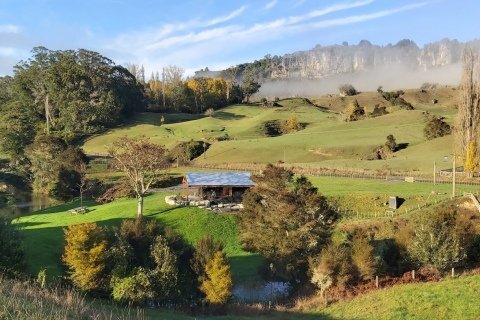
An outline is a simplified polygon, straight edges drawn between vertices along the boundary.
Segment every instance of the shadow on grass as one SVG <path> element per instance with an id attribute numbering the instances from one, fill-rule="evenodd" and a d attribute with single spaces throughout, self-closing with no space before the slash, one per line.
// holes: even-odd
<path id="1" fill-rule="evenodd" d="M 67 270 L 61 259 L 64 252 L 64 235 L 63 226 L 53 227 L 44 228 L 40 227 L 32 229 L 19 229 L 23 237 L 26 254 L 27 270 L 32 276 L 36 277 L 41 269 L 45 269 L 49 281 L 62 276 L 66 274 Z M 95 222 L 100 226 L 106 226 L 111 227 L 115 226 L 120 227 L 123 217 Z M 38 224 L 26 222 L 24 227 Z"/>
<path id="2" fill-rule="evenodd" d="M 180 206 L 173 206 L 162 210 L 157 211 L 144 215 L 145 217 L 149 218 L 153 218 L 159 215 L 170 212 L 176 210 L 182 207 Z M 157 217 L 156 219 L 160 221 L 162 220 Z"/>
<path id="3" fill-rule="evenodd" d="M 80 207 L 80 200 L 76 200 L 76 201 L 71 202 L 54 206 L 50 207 L 40 210 L 31 212 L 24 214 L 22 214 L 22 217 L 25 217 L 33 215 L 44 214 L 48 214 L 64 212 L 68 212 L 68 210 L 75 208 Z M 83 202 L 83 206 L 85 206 L 89 207 L 89 212 L 94 211 L 96 210 L 90 208 L 94 207 L 102 204 L 96 202 L 93 200 L 84 200 Z"/>
<path id="4" fill-rule="evenodd" d="M 246 117 L 245 115 L 240 115 L 224 111 L 216 111 L 212 117 L 216 119 L 225 120 L 239 120 Z"/>
<path id="5" fill-rule="evenodd" d="M 402 150 L 407 148 L 409 145 L 409 143 L 398 143 L 396 147 L 396 151 Z"/>
<path id="6" fill-rule="evenodd" d="M 13 224 L 19 229 L 28 228 L 34 226 L 42 225 L 43 224 L 47 224 L 47 222 L 19 222 L 21 223 L 17 223 Z"/>
<path id="7" fill-rule="evenodd" d="M 397 197 L 397 209 L 400 208 L 402 204 L 406 201 L 405 198 Z"/>

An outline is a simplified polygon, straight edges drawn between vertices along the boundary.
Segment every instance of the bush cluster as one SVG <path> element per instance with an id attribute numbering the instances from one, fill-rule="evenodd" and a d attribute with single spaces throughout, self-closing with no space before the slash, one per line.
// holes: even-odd
<path id="1" fill-rule="evenodd" d="M 223 245 L 215 242 L 209 236 L 200 240 L 195 250 L 169 228 L 163 228 L 155 219 L 147 222 L 141 216 L 134 220 L 124 220 L 119 228 L 100 227 L 94 223 L 72 225 L 64 229 L 65 237 L 65 251 L 62 259 L 69 269 L 69 277 L 76 286 L 84 291 L 107 292 L 116 301 L 141 305 L 169 303 L 189 304 L 196 303 L 204 297 L 209 303 L 224 304 L 231 295 L 231 277 L 227 257 L 222 253 Z"/>
<path id="2" fill-rule="evenodd" d="M 432 116 L 427 119 L 426 124 L 423 131 L 426 139 L 429 140 L 445 136 L 451 134 L 452 131 L 450 125 L 444 121 L 444 117 Z"/>
<path id="3" fill-rule="evenodd" d="M 338 87 L 340 94 L 340 95 L 347 96 L 353 96 L 357 94 L 358 93 L 356 89 L 355 89 L 353 85 L 349 84 L 343 84 Z"/>

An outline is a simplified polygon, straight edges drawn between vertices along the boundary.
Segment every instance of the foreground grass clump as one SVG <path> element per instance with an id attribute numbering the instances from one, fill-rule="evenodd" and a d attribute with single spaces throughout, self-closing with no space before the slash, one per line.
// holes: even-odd
<path id="1" fill-rule="evenodd" d="M 6 279 L 0 276 L 0 319 L 85 319 L 145 319 L 144 313 L 142 309 L 118 308 L 108 305 L 101 305 L 98 303 L 93 303 L 86 300 L 84 295 L 72 289 L 56 288 L 41 288 L 33 284 L 16 280 L 12 280 Z"/>

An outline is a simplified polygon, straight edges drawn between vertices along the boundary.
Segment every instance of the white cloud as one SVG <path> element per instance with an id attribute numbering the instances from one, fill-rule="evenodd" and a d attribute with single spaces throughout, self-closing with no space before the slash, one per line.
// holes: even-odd
<path id="1" fill-rule="evenodd" d="M 298 35 L 311 30 L 326 28 L 337 25 L 347 25 L 375 19 L 424 6 L 429 2 L 413 4 L 397 8 L 360 15 L 352 15 L 326 20 L 319 20 L 319 18 L 330 13 L 343 11 L 370 4 L 374 0 L 365 0 L 348 3 L 334 5 L 310 12 L 304 15 L 287 17 L 269 21 L 247 25 L 238 25 L 230 23 L 220 27 L 211 27 L 217 24 L 229 21 L 243 13 L 245 7 L 240 8 L 224 16 L 205 21 L 196 18 L 176 24 L 170 24 L 148 30 L 120 35 L 106 47 L 131 61 L 144 64 L 147 69 L 158 70 L 163 66 L 174 64 L 184 67 L 188 71 L 203 68 L 207 65 L 211 68 L 215 67 L 209 61 L 218 66 L 228 66 L 247 61 L 246 54 L 242 53 L 242 61 L 235 61 L 234 54 L 239 51 L 257 44 L 270 42 L 293 35 Z"/>
<path id="2" fill-rule="evenodd" d="M 333 26 L 338 25 L 346 25 L 370 20 L 380 18 L 401 12 L 406 11 L 425 6 L 430 3 L 426 2 L 422 2 L 415 4 L 409 5 L 395 9 L 381 11 L 369 14 L 352 16 L 342 18 L 327 20 L 315 23 L 310 24 L 309 27 L 318 28 L 324 28 Z"/>
<path id="3" fill-rule="evenodd" d="M 20 32 L 20 28 L 17 26 L 9 24 L 5 25 L 0 25 L 0 33 L 18 33 Z"/>
<path id="4" fill-rule="evenodd" d="M 243 6 L 238 9 L 223 17 L 218 17 L 211 20 L 207 23 L 207 26 L 209 26 L 217 24 L 228 21 L 240 15 L 246 8 L 246 6 Z"/>
<path id="5" fill-rule="evenodd" d="M 278 2 L 278 0 L 274 0 L 269 2 L 264 6 L 264 9 L 268 9 L 266 10 L 273 8 Z"/>
<path id="6" fill-rule="evenodd" d="M 368 0 L 364 1 L 360 1 L 352 3 L 342 4 L 338 4 L 327 7 L 321 10 L 316 10 L 309 13 L 303 16 L 289 17 L 289 22 L 292 23 L 296 23 L 309 19 L 315 18 L 335 12 L 340 11 L 346 10 L 358 7 L 367 5 L 375 1 L 373 0 Z"/>

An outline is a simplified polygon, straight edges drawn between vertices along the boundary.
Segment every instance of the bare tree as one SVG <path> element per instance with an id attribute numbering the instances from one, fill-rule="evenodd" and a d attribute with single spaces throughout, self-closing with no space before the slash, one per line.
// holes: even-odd
<path id="1" fill-rule="evenodd" d="M 143 65 L 140 66 L 139 64 L 130 63 L 126 63 L 125 66 L 128 71 L 136 78 L 137 82 L 144 84 L 145 82 L 145 71 Z"/>
<path id="2" fill-rule="evenodd" d="M 230 93 L 233 86 L 236 82 L 237 76 L 237 74 L 239 70 L 238 66 L 234 66 L 236 67 L 231 67 L 225 70 L 222 75 L 226 81 L 227 84 L 226 97 L 227 102 L 231 101 L 230 100 Z"/>
<path id="3" fill-rule="evenodd" d="M 164 69 L 165 84 L 170 87 L 170 91 L 172 96 L 172 101 L 174 110 L 178 111 L 179 105 L 181 98 L 183 88 L 182 79 L 184 73 L 184 69 L 175 65 L 170 65 Z"/>
<path id="4" fill-rule="evenodd" d="M 478 166 L 480 135 L 479 129 L 480 121 L 480 61 L 478 55 L 473 53 L 471 48 L 467 46 L 463 53 L 463 72 L 460 87 L 460 102 L 458 108 L 457 122 L 455 126 L 455 144 L 456 152 L 464 161 L 465 165 L 465 169 L 471 176 Z"/>
<path id="5" fill-rule="evenodd" d="M 77 170 L 80 176 L 80 181 L 76 185 L 79 191 L 80 195 L 80 207 L 83 207 L 83 193 L 89 190 L 93 187 L 86 176 L 87 166 L 86 162 L 81 162 L 79 165 Z"/>
<path id="6" fill-rule="evenodd" d="M 116 167 L 126 173 L 129 183 L 136 195 L 138 202 L 137 216 L 142 216 L 143 212 L 143 197 L 149 189 L 151 185 L 166 167 L 167 163 L 166 150 L 161 146 L 150 142 L 144 135 L 132 138 L 124 137 L 117 140 L 108 148 L 108 152 L 115 160 Z"/>

